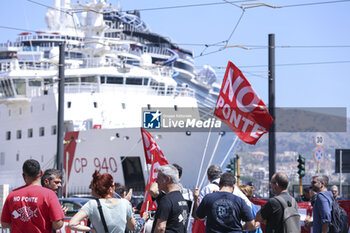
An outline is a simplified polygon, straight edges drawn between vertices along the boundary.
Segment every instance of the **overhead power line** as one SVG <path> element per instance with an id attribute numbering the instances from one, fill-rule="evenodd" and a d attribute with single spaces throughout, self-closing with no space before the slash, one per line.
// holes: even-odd
<path id="1" fill-rule="evenodd" d="M 196 4 L 183 5 L 169 6 L 161 7 L 147 8 L 135 9 L 133 10 L 142 11 L 148 11 L 163 10 L 176 9 L 183 8 L 200 7 L 216 5 L 234 4 L 237 3 L 248 2 L 246 1 L 224 1 L 219 2 L 206 3 Z M 122 12 L 130 11 L 131 10 L 126 10 Z M 247 0 L 250 1 L 254 1 L 252 0 Z"/>
<path id="2" fill-rule="evenodd" d="M 350 2 L 350 0 L 337 0 L 335 1 L 315 2 L 306 3 L 300 4 L 294 4 L 288 5 L 274 6 L 263 3 L 252 3 L 256 5 L 249 4 L 251 5 L 243 4 L 247 2 L 247 1 L 232 1 L 214 2 L 210 3 L 194 4 L 185 5 L 167 6 L 163 7 L 145 8 L 136 9 L 134 10 L 143 11 L 148 11 L 165 10 L 183 8 L 195 7 L 199 7 L 217 5 L 222 5 L 227 4 L 238 5 L 234 3 L 244 3 L 240 6 L 240 8 L 245 9 L 256 7 L 264 6 L 272 8 L 279 8 L 296 7 L 311 6 L 316 5 L 331 4 L 347 2 Z M 128 10 L 127 10 L 123 12 L 130 11 Z M 250 0 L 248 1 L 253 1 L 254 0 Z"/>
<path id="3" fill-rule="evenodd" d="M 294 66 L 311 65 L 318 65 L 335 64 L 341 64 L 350 63 L 350 60 L 345 60 L 347 61 L 333 61 L 317 62 L 313 62 L 297 63 L 293 63 L 277 64 L 274 66 Z M 238 66 L 241 68 L 249 68 L 262 67 L 266 67 L 269 65 L 248 65 L 246 66 Z M 226 67 L 220 66 L 215 67 L 214 65 L 215 68 L 220 69 L 226 69 Z"/>
<path id="4" fill-rule="evenodd" d="M 297 7 L 310 6 L 317 5 L 328 4 L 332 4 L 346 2 L 350 2 L 350 0 L 336 0 L 338 1 L 334 1 L 318 2 L 309 3 L 299 4 L 295 4 L 282 6 L 283 8 L 292 7 Z"/>
<path id="5" fill-rule="evenodd" d="M 350 45 L 282 45 L 278 46 L 275 46 L 275 48 L 283 48 L 281 49 L 287 48 L 285 49 L 294 48 L 350 48 Z M 255 49 L 266 49 L 269 47 L 266 45 L 227 45 L 226 48 L 240 48 L 252 50 Z M 186 46 L 196 46 L 200 47 L 204 46 L 209 47 L 207 46 L 218 47 L 222 47 L 224 46 L 223 41 L 222 43 L 212 44 L 208 45 L 210 44 L 192 43 L 176 43 L 177 45 Z"/>
<path id="6" fill-rule="evenodd" d="M 0 28 L 12 30 L 23 31 L 21 32 L 25 31 L 32 32 L 36 32 L 34 30 L 30 30 L 19 28 L 5 26 L 1 26 L 0 24 Z"/>

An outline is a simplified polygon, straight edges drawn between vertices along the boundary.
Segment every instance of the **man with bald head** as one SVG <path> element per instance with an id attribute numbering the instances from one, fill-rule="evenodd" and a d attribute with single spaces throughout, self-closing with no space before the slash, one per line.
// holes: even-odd
<path id="1" fill-rule="evenodd" d="M 283 216 L 283 208 L 281 203 L 274 197 L 270 198 L 257 214 L 256 213 L 255 221 L 260 222 L 266 224 L 266 233 L 284 233 Z M 288 176 L 282 172 L 278 172 L 273 175 L 271 179 L 270 184 L 273 194 L 280 197 L 284 199 L 289 206 L 294 206 L 297 210 L 297 205 L 294 198 L 288 194 L 287 190 L 289 181 L 288 180 Z"/>

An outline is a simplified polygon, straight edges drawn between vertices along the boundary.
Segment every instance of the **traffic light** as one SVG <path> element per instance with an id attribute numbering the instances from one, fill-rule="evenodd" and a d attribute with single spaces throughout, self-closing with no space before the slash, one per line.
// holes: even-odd
<path id="1" fill-rule="evenodd" d="M 235 175 L 235 158 L 231 158 L 230 161 L 230 163 L 226 166 L 227 170 L 225 171 L 230 172 L 234 175 Z"/>
<path id="2" fill-rule="evenodd" d="M 298 158 L 297 162 L 298 160 L 298 173 L 300 178 L 304 177 L 305 175 L 305 158 L 303 157 L 299 154 Z"/>

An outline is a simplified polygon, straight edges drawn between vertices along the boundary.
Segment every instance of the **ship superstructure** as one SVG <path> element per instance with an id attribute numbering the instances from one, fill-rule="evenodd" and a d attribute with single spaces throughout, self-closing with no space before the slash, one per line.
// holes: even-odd
<path id="1" fill-rule="evenodd" d="M 81 150 L 84 155 L 76 155 L 74 160 L 68 159 L 76 173 L 74 182 L 75 186 L 89 182 L 93 169 L 103 168 L 104 158 L 111 169 L 105 171 L 115 173 L 116 178 L 127 185 L 142 185 L 147 174 L 145 167 L 139 129 L 142 121 L 142 109 L 150 109 L 162 107 L 171 108 L 196 108 L 200 106 L 213 106 L 216 92 L 210 91 L 213 78 L 213 72 L 207 77 L 202 71 L 201 76 L 195 71 L 192 53 L 177 46 L 168 39 L 149 31 L 148 26 L 140 20 L 138 12 L 123 12 L 106 4 L 103 0 L 82 4 L 72 4 L 67 0 L 62 2 L 55 0 L 55 8 L 60 10 L 49 9 L 46 18 L 48 30 L 33 33 L 25 32 L 21 33 L 15 42 L 8 42 L 0 45 L 0 176 L 0 183 L 8 183 L 13 187 L 23 183 L 20 172 L 23 162 L 29 158 L 34 158 L 43 164 L 43 168 L 53 167 L 56 159 L 58 92 L 58 66 L 59 44 L 63 42 L 65 49 L 65 115 L 64 124 L 65 132 L 80 131 L 81 138 L 75 138 L 77 151 Z M 155 135 L 169 160 L 182 164 L 189 174 L 191 168 L 198 171 L 198 165 L 190 165 L 192 160 L 189 155 L 200 158 L 206 139 L 206 133 L 178 133 L 170 132 Z M 130 172 L 131 168 L 125 169 L 126 163 L 140 165 L 136 172 L 139 176 L 132 179 L 124 172 Z M 93 144 L 97 154 L 86 155 Z M 194 185 L 189 178 L 183 182 L 188 185 Z M 232 138 L 226 138 L 226 145 L 230 145 Z M 82 158 L 91 159 L 88 166 Z M 109 142 L 105 145 L 101 138 L 107 138 Z M 81 12 L 80 18 L 76 17 L 76 12 Z M 108 151 L 109 155 L 105 157 L 103 152 Z M 201 83 L 199 77 L 205 77 Z M 116 154 L 111 156 L 113 150 Z"/>

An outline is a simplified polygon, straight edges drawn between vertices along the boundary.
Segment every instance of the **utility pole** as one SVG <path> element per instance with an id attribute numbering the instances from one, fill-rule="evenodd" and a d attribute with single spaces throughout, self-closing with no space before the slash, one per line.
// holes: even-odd
<path id="1" fill-rule="evenodd" d="M 276 121 L 275 114 L 275 35 L 273 34 L 269 34 L 268 41 L 269 45 L 268 54 L 268 70 L 269 68 L 268 77 L 268 90 L 269 98 L 268 109 L 270 114 L 274 120 L 270 127 L 269 132 L 269 141 L 268 139 L 269 145 L 269 179 L 270 181 L 273 175 L 276 171 L 276 159 L 275 154 L 276 154 L 275 131 L 275 119 Z M 270 190 L 270 197 L 272 197 L 272 194 Z"/>
<path id="2" fill-rule="evenodd" d="M 240 184 L 240 169 L 239 160 L 239 156 L 237 153 L 236 158 L 237 170 L 236 168 L 237 172 L 237 186 L 241 185 Z"/>
<path id="3" fill-rule="evenodd" d="M 59 80 L 58 101 L 58 114 L 57 133 L 58 131 L 57 138 L 57 169 L 61 171 L 63 174 L 63 163 L 64 141 L 64 90 L 65 82 L 64 75 L 65 53 L 64 49 L 65 47 L 64 43 L 60 43 L 62 44 L 59 44 L 59 59 L 58 76 Z M 58 197 L 62 197 L 62 189 L 61 187 L 58 191 Z"/>
<path id="4" fill-rule="evenodd" d="M 342 158 L 343 160 L 342 155 L 342 150 L 340 150 L 339 161 L 340 161 L 339 168 L 339 172 L 340 170 L 339 175 L 339 193 L 341 197 L 343 195 L 342 190 Z"/>

